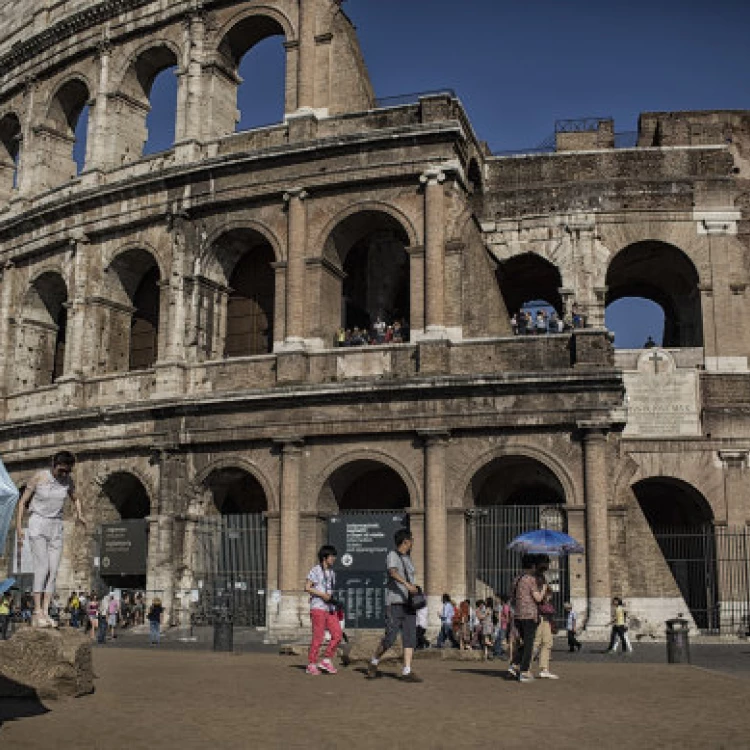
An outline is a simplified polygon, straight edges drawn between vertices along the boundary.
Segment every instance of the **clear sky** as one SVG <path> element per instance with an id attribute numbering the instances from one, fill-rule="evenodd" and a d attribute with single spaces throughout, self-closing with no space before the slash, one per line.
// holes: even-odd
<path id="1" fill-rule="evenodd" d="M 711 109 L 750 109 L 750 0 L 634 0 L 616 2 L 579 0 L 345 0 L 344 9 L 356 26 L 377 97 L 453 88 L 468 110 L 477 135 L 497 151 L 535 147 L 553 134 L 555 120 L 593 116 L 612 116 L 618 132 L 635 131 L 639 112 Z M 243 60 L 239 71 L 245 82 L 239 92 L 240 130 L 281 121 L 283 112 L 284 52 L 279 37 L 260 42 Z M 660 343 L 663 316 L 656 305 L 622 300 L 608 311 L 607 324 L 617 335 L 617 346 L 640 346 L 650 334 Z M 147 154 L 170 148 L 173 141 L 176 83 L 173 75 L 161 75 L 154 84 Z"/>

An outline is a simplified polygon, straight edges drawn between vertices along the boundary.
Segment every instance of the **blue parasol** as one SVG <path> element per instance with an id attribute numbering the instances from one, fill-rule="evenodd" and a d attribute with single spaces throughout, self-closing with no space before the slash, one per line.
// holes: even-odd
<path id="1" fill-rule="evenodd" d="M 11 577 L 6 579 L 0 583 L 0 596 L 6 592 L 11 589 L 11 588 L 15 582 L 15 578 Z"/>
<path id="2" fill-rule="evenodd" d="M 584 548 L 577 540 L 562 532 L 546 529 L 540 529 L 527 532 L 517 537 L 508 545 L 508 549 L 522 553 L 533 554 L 559 555 L 580 554 L 584 553 Z"/>
<path id="3" fill-rule="evenodd" d="M 17 503 L 19 498 L 19 493 L 7 472 L 1 460 L 0 461 L 0 550 L 4 550 L 6 539 L 12 518 L 15 512 Z"/>

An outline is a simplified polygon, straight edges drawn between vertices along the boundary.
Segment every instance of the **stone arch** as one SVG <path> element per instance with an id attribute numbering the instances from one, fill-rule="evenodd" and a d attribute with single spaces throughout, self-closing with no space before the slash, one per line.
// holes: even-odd
<path id="1" fill-rule="evenodd" d="M 106 476 L 98 478 L 100 504 L 106 500 L 110 503 L 111 507 L 104 506 L 97 509 L 97 523 L 121 520 L 143 519 L 150 515 L 154 509 L 154 494 L 149 482 L 136 470 L 130 467 L 126 469 L 115 469 Z"/>
<path id="2" fill-rule="evenodd" d="M 682 479 L 672 476 L 660 475 L 639 479 L 632 484 L 631 488 L 651 528 L 666 526 L 681 528 L 711 524 L 715 517 L 710 504 L 701 491 L 692 484 Z M 665 503 L 668 497 L 679 499 L 677 503 Z"/>
<path id="3" fill-rule="evenodd" d="M 696 266 L 688 255 L 680 248 L 670 243 L 646 240 L 626 246 L 613 255 L 608 266 L 606 280 L 607 293 L 606 304 L 610 305 L 626 298 L 639 298 L 649 300 L 659 305 L 664 310 L 664 328 L 662 345 L 666 347 L 693 346 L 702 346 L 703 340 L 701 301 L 699 292 L 700 276 Z"/>
<path id="4" fill-rule="evenodd" d="M 512 313 L 516 313 L 528 302 L 543 301 L 547 303 L 560 315 L 564 315 L 562 298 L 559 291 L 562 286 L 562 275 L 558 266 L 541 255 L 533 252 L 525 252 L 500 261 L 496 274 L 507 309 Z"/>
<path id="5" fill-rule="evenodd" d="M 0 118 L 0 204 L 10 199 L 13 191 L 17 186 L 22 134 L 20 117 L 13 111 L 3 114 Z"/>
<path id="6" fill-rule="evenodd" d="M 68 288 L 61 272 L 57 270 L 40 270 L 30 282 L 21 302 L 21 314 L 16 326 L 16 343 L 14 365 L 16 390 L 27 390 L 52 384 L 64 374 L 67 319 Z"/>
<path id="7" fill-rule="evenodd" d="M 190 507 L 189 512 L 193 514 L 198 513 L 201 505 L 207 500 L 204 496 L 205 488 L 205 482 L 212 473 L 229 469 L 239 470 L 251 475 L 263 490 L 267 504 L 267 510 L 271 512 L 278 510 L 278 499 L 273 486 L 264 472 L 254 463 L 244 458 L 235 456 L 219 458 L 211 462 L 195 475 L 191 483 L 195 507 Z"/>
<path id="8" fill-rule="evenodd" d="M 324 266 L 326 297 L 330 301 L 321 324 L 323 339 L 329 339 L 339 327 L 353 330 L 353 337 L 357 338 L 356 328 L 368 332 L 378 319 L 389 325 L 399 322 L 399 327 L 410 320 L 411 307 L 410 259 L 406 250 L 412 241 L 408 226 L 397 217 L 399 212 L 359 204 L 339 214 L 323 245 L 323 256 L 331 266 Z M 341 300 L 338 309 L 334 306 L 337 299 Z"/>
<path id="9" fill-rule="evenodd" d="M 260 234 L 273 250 L 275 263 L 285 259 L 285 251 L 282 243 L 275 232 L 265 223 L 259 220 L 250 218 L 244 219 L 238 219 L 223 222 L 203 238 L 201 251 L 199 255 L 197 269 L 199 273 L 217 283 L 226 283 L 229 278 L 215 251 L 217 242 L 225 235 L 237 231 L 247 230 Z"/>
<path id="10" fill-rule="evenodd" d="M 209 464 L 195 479 L 193 484 L 196 489 L 191 513 L 200 516 L 233 515 L 253 513 L 264 513 L 270 510 L 273 497 L 269 492 L 270 486 L 263 474 L 252 463 L 239 459 L 222 459 Z"/>
<path id="11" fill-rule="evenodd" d="M 471 507 L 474 503 L 474 496 L 472 484 L 476 477 L 480 477 L 483 469 L 490 466 L 494 463 L 507 458 L 514 458 L 530 460 L 543 467 L 552 474 L 562 490 L 564 503 L 570 507 L 583 504 L 575 488 L 575 483 L 567 467 L 554 456 L 545 451 L 530 445 L 519 445 L 491 450 L 478 457 L 468 468 L 464 473 L 458 485 L 459 489 L 464 487 L 462 495 L 464 507 Z"/>
<path id="12" fill-rule="evenodd" d="M 159 332 L 161 320 L 161 302 L 160 285 L 163 274 L 156 254 L 139 245 L 119 249 L 106 268 L 107 285 L 111 303 L 106 308 L 105 330 L 107 335 L 108 371 L 119 371 L 148 369 L 154 365 L 159 355 Z"/>
<path id="13" fill-rule="evenodd" d="M 45 116 L 44 127 L 37 136 L 35 145 L 42 171 L 42 181 L 45 187 L 54 187 L 76 176 L 79 170 L 76 161 L 76 148 L 88 149 L 88 144 L 78 143 L 77 129 L 82 117 L 86 120 L 92 88 L 87 78 L 78 72 L 70 75 L 58 84 L 50 97 Z M 82 139 L 87 140 L 85 134 L 80 134 Z"/>
<path id="14" fill-rule="evenodd" d="M 282 11 L 267 5 L 263 5 L 246 9 L 235 14 L 224 23 L 215 35 L 213 45 L 218 66 L 212 81 L 212 137 L 233 134 L 237 127 L 238 91 L 242 81 L 239 75 L 239 67 L 242 60 L 257 44 L 271 37 L 282 36 L 288 42 L 296 39 L 294 28 L 289 18 Z M 284 108 L 286 112 L 296 109 L 296 71 L 287 70 L 285 76 Z M 287 59 L 292 59 L 287 49 Z"/>
<path id="15" fill-rule="evenodd" d="M 414 509 L 423 507 L 423 500 L 418 483 L 408 468 L 400 461 L 385 451 L 375 449 L 365 450 L 360 449 L 343 453 L 328 463 L 317 475 L 309 487 L 310 491 L 305 494 L 313 502 L 317 502 L 317 510 L 326 510 L 335 511 L 339 509 L 338 504 L 334 503 L 337 507 L 332 507 L 331 501 L 337 493 L 328 486 L 332 477 L 348 466 L 360 464 L 362 469 L 382 467 L 394 473 L 399 478 L 408 494 L 408 504 L 397 507 Z M 309 510 L 316 509 L 310 506 Z"/>
<path id="16" fill-rule="evenodd" d="M 177 112 L 176 101 L 171 103 L 174 111 L 168 113 L 165 108 L 154 102 L 151 95 L 153 86 L 158 77 L 170 71 L 178 72 L 182 52 L 172 41 L 162 39 L 152 40 L 137 49 L 129 58 L 115 90 L 115 96 L 119 98 L 114 131 L 116 135 L 112 142 L 114 163 L 117 165 L 138 160 L 146 153 L 152 153 L 158 149 L 148 147 L 150 134 L 149 127 L 153 108 L 156 106 L 161 128 L 169 115 L 169 120 L 176 132 L 176 120 Z"/>

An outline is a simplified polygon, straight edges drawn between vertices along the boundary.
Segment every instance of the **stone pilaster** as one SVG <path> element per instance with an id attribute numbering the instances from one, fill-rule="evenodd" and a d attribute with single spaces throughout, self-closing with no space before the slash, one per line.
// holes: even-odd
<path id="1" fill-rule="evenodd" d="M 87 171 L 100 170 L 110 166 L 112 156 L 109 140 L 110 132 L 108 122 L 111 117 L 109 110 L 110 104 L 109 92 L 110 82 L 111 52 L 112 45 L 108 39 L 102 39 L 97 48 L 99 67 L 99 77 L 97 94 L 91 114 L 92 121 L 89 130 L 91 137 L 88 147 L 89 162 Z"/>
<path id="2" fill-rule="evenodd" d="M 425 269 L 425 338 L 446 338 L 444 306 L 445 288 L 445 200 L 443 184 L 446 178 L 445 174 L 440 168 L 427 170 L 420 178 L 420 182 L 424 185 L 425 245 L 424 265 Z"/>
<path id="3" fill-rule="evenodd" d="M 307 219 L 305 201 L 308 196 L 303 188 L 296 188 L 283 195 L 288 205 L 288 237 L 286 283 L 286 302 L 285 349 L 301 349 L 304 345 L 304 337 L 306 249 L 306 241 Z"/>
<path id="4" fill-rule="evenodd" d="M 202 98 L 204 49 L 203 44 L 206 34 L 206 23 L 205 14 L 201 8 L 195 8 L 188 16 L 186 20 L 186 58 L 183 63 L 185 73 L 181 80 L 182 86 L 181 98 L 178 108 L 178 116 L 176 124 L 176 141 L 200 141 L 203 136 Z"/>
<path id="5" fill-rule="evenodd" d="M 418 432 L 424 441 L 425 451 L 425 572 L 424 576 L 426 592 L 429 598 L 430 610 L 434 612 L 439 610 L 441 595 L 447 591 L 448 583 L 448 568 L 449 560 L 446 552 L 449 548 L 448 541 L 448 522 L 445 491 L 445 455 L 449 437 L 449 432 L 445 430 L 428 430 Z"/>
<path id="6" fill-rule="evenodd" d="M 583 441 L 586 517 L 586 558 L 588 609 L 586 627 L 589 631 L 605 628 L 611 619 L 610 613 L 611 595 L 609 560 L 608 495 L 609 480 L 606 460 L 607 454 L 607 432 L 605 427 L 580 425 L 584 431 Z"/>
<path id="7" fill-rule="evenodd" d="M 739 530 L 745 527 L 750 521 L 750 504 L 748 500 L 748 450 L 722 450 L 718 453 L 724 469 L 724 492 L 726 507 L 726 523 L 729 528 Z"/>
<path id="8" fill-rule="evenodd" d="M 87 350 L 87 300 L 88 288 L 90 243 L 86 236 L 82 236 L 72 242 L 74 274 L 68 308 L 67 338 L 65 354 L 64 375 L 68 377 L 80 377 L 90 373 L 90 366 L 93 361 L 93 352 Z"/>
<path id="9" fill-rule="evenodd" d="M 305 0 L 298 0 L 299 12 L 299 48 L 298 53 L 297 110 L 302 112 L 313 111 L 315 106 L 315 63 L 316 51 L 315 47 L 316 11 L 315 4 Z"/>
<path id="10" fill-rule="evenodd" d="M 8 262 L 2 269 L 2 275 L 0 283 L 0 399 L 4 399 L 8 393 L 10 378 L 10 368 L 13 360 L 12 345 L 12 325 L 14 290 L 14 285 L 16 274 L 16 269 L 12 262 Z M 4 407 L 0 412 L 0 418 L 4 412 Z"/>

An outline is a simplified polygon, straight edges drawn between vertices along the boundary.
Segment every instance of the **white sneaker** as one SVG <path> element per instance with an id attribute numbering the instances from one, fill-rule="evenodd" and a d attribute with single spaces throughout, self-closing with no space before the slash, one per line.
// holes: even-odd
<path id="1" fill-rule="evenodd" d="M 544 670 L 539 673 L 539 678 L 555 680 L 556 680 L 560 678 L 556 675 L 552 673 L 547 670 Z"/>
<path id="2" fill-rule="evenodd" d="M 517 677 L 518 674 L 517 669 L 514 665 L 510 665 L 508 669 L 508 673 L 513 677 Z"/>

